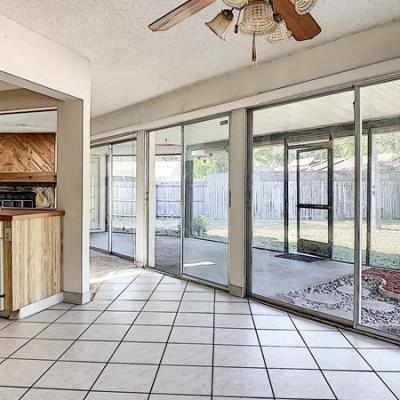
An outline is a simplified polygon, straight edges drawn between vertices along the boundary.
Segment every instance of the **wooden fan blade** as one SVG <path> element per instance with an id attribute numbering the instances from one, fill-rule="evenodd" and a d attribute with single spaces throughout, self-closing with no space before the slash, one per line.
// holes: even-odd
<path id="1" fill-rule="evenodd" d="M 169 29 L 185 19 L 198 12 L 209 5 L 215 2 L 217 0 L 189 0 L 184 3 L 180 6 L 158 19 L 149 25 L 149 28 L 153 31 L 164 31 Z"/>
<path id="2" fill-rule="evenodd" d="M 315 20 L 310 14 L 300 15 L 296 13 L 295 6 L 290 0 L 274 0 L 274 4 L 276 12 L 280 14 L 285 21 L 288 28 L 292 33 L 294 38 L 298 41 L 310 40 L 316 36 L 321 32 L 321 28 Z"/>

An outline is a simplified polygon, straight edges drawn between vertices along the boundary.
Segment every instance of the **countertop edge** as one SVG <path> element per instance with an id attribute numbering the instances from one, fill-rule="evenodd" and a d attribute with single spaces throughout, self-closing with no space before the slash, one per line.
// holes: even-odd
<path id="1" fill-rule="evenodd" d="M 30 210 L 12 209 L 2 209 L 0 212 L 0 221 L 9 221 L 25 219 L 43 218 L 59 216 L 65 216 L 65 210 L 34 210 L 28 209 Z"/>

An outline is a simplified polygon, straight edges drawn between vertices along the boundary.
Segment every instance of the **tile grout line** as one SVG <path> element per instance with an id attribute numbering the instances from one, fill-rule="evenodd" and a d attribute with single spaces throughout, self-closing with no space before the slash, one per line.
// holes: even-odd
<path id="1" fill-rule="evenodd" d="M 340 333 L 350 344 L 357 353 L 365 362 L 371 369 L 371 371 L 360 371 L 363 372 L 373 372 L 384 385 L 392 394 L 395 398 L 395 399 L 399 400 L 399 398 L 386 383 L 376 370 L 373 367 L 362 354 L 359 350 L 344 334 L 339 328 L 338 330 Z M 381 349 L 379 350 L 383 350 L 385 349 Z M 400 372 L 399 375 L 400 377 Z"/>
<path id="2" fill-rule="evenodd" d="M 32 338 L 28 339 L 26 343 L 19 347 L 7 357 L 3 359 L 0 363 L 1 364 L 5 362 L 7 360 L 12 359 L 9 357 L 11 357 L 24 347 L 34 340 L 39 335 L 54 323 L 60 318 L 66 314 L 70 309 L 71 308 L 63 310 L 64 312 L 59 315 L 53 322 L 48 323 L 48 324 L 45 328 L 41 330 L 35 335 Z M 18 398 L 21 399 L 31 390 L 32 386 L 28 387 L 22 387 L 27 390 Z M 3 329 L 7 327 L 8 326 L 10 326 L 14 323 L 12 323 L 3 328 Z M 41 311 L 45 311 L 47 310 L 43 310 Z M 24 339 L 26 338 L 22 338 L 20 339 Z"/>
<path id="3" fill-rule="evenodd" d="M 213 305 L 213 326 L 212 347 L 212 354 L 211 375 L 211 399 L 215 398 L 214 397 L 214 384 L 215 364 L 215 335 L 216 331 L 215 322 L 216 300 L 216 290 L 214 289 L 213 295 L 214 300 Z"/>
<path id="4" fill-rule="evenodd" d="M 181 298 L 179 301 L 179 305 L 172 323 L 169 334 L 166 340 L 164 348 L 159 362 L 157 366 L 156 372 L 153 379 L 147 398 L 149 400 L 153 390 L 160 369 L 162 364 L 163 359 L 165 355 L 166 350 L 169 343 L 170 338 L 172 334 L 177 316 L 178 316 L 179 310 L 181 306 L 183 297 L 186 291 L 188 284 L 187 280 L 184 287 L 184 289 L 182 292 Z"/>
<path id="5" fill-rule="evenodd" d="M 144 273 L 140 273 L 135 276 L 127 285 L 123 290 L 119 292 L 116 296 L 106 308 L 102 310 L 84 310 L 74 309 L 73 306 L 71 308 L 64 310 L 59 310 L 64 312 L 57 317 L 54 321 L 48 323 L 46 327 L 31 338 L 24 344 L 16 350 L 3 360 L 3 362 L 13 356 L 17 352 L 30 343 L 33 339 L 42 340 L 42 339 L 36 337 L 52 325 L 57 323 L 60 318 L 70 311 L 80 312 L 97 311 L 101 311 L 100 313 L 89 325 L 78 337 L 77 339 L 73 340 L 71 344 L 63 353 L 49 368 L 49 369 L 58 361 L 60 361 L 60 358 L 73 346 L 92 325 L 103 325 L 95 323 L 105 312 L 110 311 L 117 313 L 120 312 L 130 312 L 127 310 L 110 310 L 108 309 L 114 302 L 119 300 L 120 296 L 130 287 L 135 280 L 144 275 Z M 128 325 L 130 326 L 123 337 L 119 342 L 118 345 L 102 370 L 97 377 L 96 382 L 99 378 L 107 365 L 109 364 L 111 359 L 123 341 L 129 331 L 135 323 L 138 317 L 141 313 L 145 313 L 144 309 L 148 302 L 154 301 L 167 302 L 176 300 L 151 300 L 151 297 L 154 293 L 158 286 L 162 283 L 163 277 L 168 276 L 164 274 L 156 271 L 153 271 L 158 273 L 162 276 L 153 290 L 149 296 L 147 300 L 120 300 L 123 301 L 145 301 L 140 311 L 138 311 L 136 316 L 131 324 L 114 324 L 117 325 Z M 170 326 L 170 333 L 164 348 L 164 351 L 158 367 L 156 375 L 154 378 L 152 387 L 154 386 L 158 372 L 158 371 L 161 366 L 161 362 L 167 347 L 172 331 L 175 326 L 176 319 L 180 308 L 182 303 L 189 302 L 196 302 L 196 300 L 189 300 L 185 301 L 184 298 L 185 293 L 201 293 L 201 291 L 197 292 L 187 291 L 188 282 L 186 281 L 185 287 L 183 290 L 179 304 L 178 310 L 176 311 L 174 321 L 171 325 L 164 325 L 166 326 Z M 213 338 L 212 347 L 213 355 L 212 370 L 214 373 L 214 363 L 215 333 L 215 321 L 216 315 L 215 311 L 216 305 L 216 291 L 213 287 L 214 293 L 214 301 L 213 307 L 214 311 L 213 313 L 191 312 L 187 312 L 193 314 L 213 314 Z M 327 380 L 320 366 L 312 353 L 311 349 L 305 341 L 301 332 L 297 327 L 292 318 L 292 315 L 288 315 L 295 327 L 295 331 L 299 334 L 306 346 L 306 347 L 311 354 L 319 370 L 323 375 L 326 381 Z M 370 372 L 374 372 L 389 390 L 389 391 L 393 393 L 389 387 L 385 383 L 376 371 L 371 366 L 350 341 L 343 333 L 341 330 L 337 329 L 336 330 L 340 330 L 339 331 L 362 358 L 371 368 Z M 255 326 L 254 315 L 258 315 L 269 316 L 264 314 L 253 314 L 250 307 L 250 312 L 254 327 L 253 329 L 248 328 L 248 330 L 254 330 L 257 334 L 258 338 L 258 330 Z M 271 370 L 275 369 L 296 370 L 312 370 L 316 371 L 318 369 L 288 368 L 269 368 Z M 119 363 L 117 362 L 113 364 L 132 365 L 153 365 L 155 364 L 137 363 Z M 261 347 L 261 351 L 264 359 L 264 363 L 266 367 L 268 375 L 268 369 L 265 360 L 260 340 L 259 339 L 257 347 Z M 67 389 L 45 388 L 51 390 L 63 390 L 68 391 L 72 390 L 83 391 L 87 391 L 82 389 Z M 356 370 L 334 370 L 326 369 L 323 371 L 334 371 L 357 372 Z M 242 314 L 224 313 L 221 315 L 249 315 L 247 314 Z M 238 328 L 226 327 L 220 329 L 247 329 L 245 328 Z M 267 331 L 280 331 L 283 329 L 264 329 Z M 29 388 L 27 388 L 27 392 L 24 393 L 21 398 L 25 396 L 36 382 Z M 213 378 L 214 374 L 212 372 L 212 391 L 211 395 L 213 396 Z M 122 393 L 117 391 L 104 391 L 110 393 Z M 333 393 L 336 398 L 336 394 L 333 391 L 328 381 L 327 382 Z M 85 396 L 85 398 L 91 393 L 92 387 Z M 89 361 L 78 361 L 81 363 L 92 363 Z M 290 348 L 291 347 L 285 346 L 273 346 L 276 347 Z M 12 323 L 0 329 L 1 330 L 5 329 L 8 326 L 12 325 Z M 32 324 L 36 323 L 40 324 L 40 320 L 35 322 L 31 322 Z M 228 301 L 224 301 L 221 303 L 233 303 Z M 197 302 L 207 302 L 202 300 L 197 300 Z M 327 348 L 326 347 L 319 347 L 311 347 L 314 348 Z M 195 396 L 203 397 L 203 395 L 192 395 Z M 169 311 L 164 311 L 164 313 L 172 313 Z M 190 325 L 186 327 L 200 327 L 198 326 L 190 326 Z M 308 331 L 320 331 L 311 329 Z M 301 346 L 294 346 L 300 348 L 305 348 Z M 47 369 L 42 376 L 49 371 Z M 159 312 L 157 311 L 151 311 L 151 310 L 147 312 Z M 67 325 L 74 325 L 69 323 L 64 324 Z M 145 324 L 139 326 L 150 326 Z M 151 390 L 148 396 L 149 398 L 151 395 Z M 165 365 L 175 365 L 173 364 L 162 364 Z M 209 367 L 204 365 L 203 365 L 200 367 Z M 55 340 L 57 339 L 46 339 L 48 340 Z M 114 343 L 119 341 L 110 341 Z M 267 345 L 263 347 L 272 347 Z M 247 368 L 245 367 L 238 367 L 236 368 Z M 145 343 L 153 343 L 151 342 L 142 342 Z M 73 362 L 73 360 L 69 361 L 64 362 Z M 286 331 L 294 331 L 287 329 Z M 368 372 L 366 371 L 358 371 L 361 372 Z M 396 400 L 398 397 L 395 394 Z M 247 302 L 249 305 L 249 298 Z M 344 348 L 342 347 L 335 347 L 338 348 Z M 165 293 L 169 293 L 167 290 Z M 183 311 L 182 314 L 186 314 Z M 80 340 L 83 342 L 86 340 Z M 109 340 L 104 342 L 110 342 Z M 203 342 L 198 344 L 204 344 Z M 273 389 L 271 383 L 271 389 Z M 54 361 L 52 360 L 47 360 L 48 361 Z M 127 341 L 130 343 L 132 341 Z M 42 361 L 47 361 L 42 359 Z M 43 340 L 46 340 L 44 337 Z M 270 315 L 271 317 L 274 315 Z M 22 389 L 26 389 L 25 387 Z M 234 398 L 235 396 L 231 396 Z M 99 363 L 103 362 L 96 362 Z"/>
<path id="6" fill-rule="evenodd" d="M 25 397 L 25 396 L 44 376 L 56 363 L 60 361 L 60 360 L 67 351 L 70 350 L 73 345 L 78 342 L 80 337 L 93 325 L 97 318 L 105 312 L 111 304 L 113 304 L 117 299 L 119 295 L 123 293 L 130 284 L 135 281 L 138 277 L 138 276 L 142 275 L 142 272 L 141 272 L 135 276 L 128 284 L 127 282 L 125 289 L 121 290 L 120 294 L 118 295 L 116 299 L 111 302 L 104 310 L 99 310 L 97 311 L 101 311 L 98 317 L 93 320 L 87 327 L 76 339 L 72 340 L 72 342 L 64 352 L 51 364 L 29 388 L 27 392 L 24 393 L 20 399 L 21 400 Z M 55 323 L 58 319 L 57 320 L 50 324 L 46 329 Z M 67 310 L 67 312 L 72 311 L 73 305 L 71 308 Z M 87 395 L 87 393 L 84 398 L 85 399 Z M 76 310 L 74 311 L 78 311 L 80 310 Z M 66 313 L 62 314 L 65 315 Z"/>
<path id="7" fill-rule="evenodd" d="M 6 360 L 10 359 L 13 355 L 33 341 L 33 340 L 38 339 L 38 335 L 42 333 L 59 319 L 65 315 L 66 313 L 70 311 L 70 309 L 67 309 L 53 321 L 51 322 L 32 322 L 39 324 L 43 323 L 48 325 L 33 336 L 30 338 L 24 337 L 26 338 L 20 337 L 21 338 L 13 337 L 3 337 L 1 338 L 8 339 L 6 338 L 15 339 L 19 339 L 23 340 L 25 339 L 28 341 L 19 347 L 7 357 L 2 361 L 2 363 Z M 15 321 L 23 324 L 28 322 L 26 321 L 20 320 L 22 321 Z M 41 312 L 46 311 L 45 309 Z"/>
<path id="8" fill-rule="evenodd" d="M 298 334 L 303 342 L 304 342 L 305 346 L 316 364 L 318 368 L 329 388 L 334 396 L 335 399 L 338 400 L 338 398 L 331 385 L 323 371 L 320 366 L 318 362 L 304 338 L 297 326 L 293 320 L 291 313 L 287 313 L 288 316 L 295 328 L 295 330 Z"/>
<path id="9" fill-rule="evenodd" d="M 165 275 L 161 274 L 161 278 L 156 285 L 152 291 L 148 299 L 144 301 L 144 303 L 140 311 L 139 311 L 131 324 L 129 324 L 129 328 L 128 328 L 116 347 L 109 358 L 89 389 L 87 393 L 84 397 L 83 400 L 85 400 L 89 394 L 90 394 L 98 380 L 105 370 L 108 365 L 109 365 L 112 358 L 115 354 L 123 342 L 128 333 L 133 326 L 135 322 L 144 308 L 148 302 L 150 298 L 160 284 Z M 131 281 L 128 287 L 135 281 L 137 277 L 135 279 Z M 147 272 L 141 272 L 140 276 L 145 274 Z M 124 290 L 118 297 L 123 293 L 126 291 Z M 112 302 L 107 308 L 107 309 L 111 306 Z"/>
<path id="10" fill-rule="evenodd" d="M 264 364 L 268 380 L 270 386 L 273 399 L 276 399 L 274 387 L 273 387 L 271 378 L 268 367 L 266 361 L 261 342 L 256 325 L 251 305 L 251 304 L 248 298 L 247 302 L 250 312 L 250 314 L 252 321 L 255 333 L 257 338 L 258 344 L 259 349 L 260 349 Z"/>

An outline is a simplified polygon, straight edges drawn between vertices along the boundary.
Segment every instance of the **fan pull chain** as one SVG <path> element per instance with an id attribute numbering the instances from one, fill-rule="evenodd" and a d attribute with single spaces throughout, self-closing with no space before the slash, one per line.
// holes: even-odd
<path id="1" fill-rule="evenodd" d="M 253 34 L 252 51 L 252 60 L 253 70 L 257 64 L 257 51 L 256 40 L 256 36 L 257 35 Z"/>
<path id="2" fill-rule="evenodd" d="M 239 31 L 239 26 L 240 18 L 242 10 L 242 8 L 240 8 L 238 14 L 237 20 L 234 30 L 234 31 L 236 35 Z"/>

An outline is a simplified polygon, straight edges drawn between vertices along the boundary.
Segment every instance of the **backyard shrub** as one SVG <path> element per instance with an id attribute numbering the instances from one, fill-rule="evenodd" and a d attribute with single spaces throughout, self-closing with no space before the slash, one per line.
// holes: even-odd
<path id="1" fill-rule="evenodd" d="M 194 217 L 193 216 L 192 230 L 194 235 L 200 237 L 207 236 L 208 218 L 206 215 L 199 215 Z"/>

